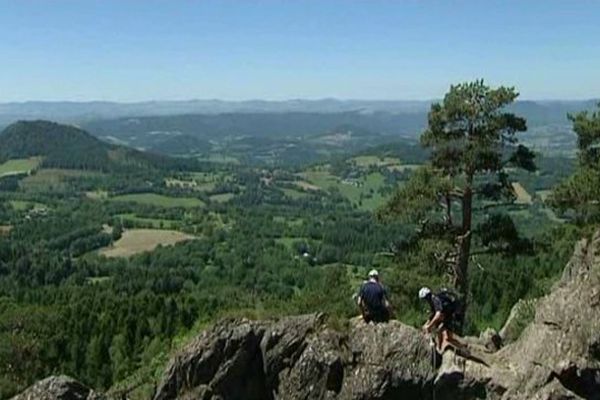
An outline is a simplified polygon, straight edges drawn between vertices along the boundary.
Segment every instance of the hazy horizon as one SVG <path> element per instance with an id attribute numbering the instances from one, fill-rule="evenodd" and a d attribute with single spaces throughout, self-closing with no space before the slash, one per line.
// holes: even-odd
<path id="1" fill-rule="evenodd" d="M 270 102 L 274 103 L 297 102 L 315 102 L 326 101 L 349 102 L 400 102 L 429 103 L 438 101 L 442 99 L 444 95 L 440 95 L 439 97 L 423 99 L 397 98 L 384 99 L 378 98 L 349 98 L 327 97 L 303 98 L 283 98 L 279 99 L 269 98 L 251 98 L 235 99 L 213 98 L 148 99 L 133 100 L 129 101 L 93 99 L 74 100 L 72 99 L 33 99 L 14 101 L 4 101 L 0 100 L 0 104 L 54 103 L 74 103 L 81 104 L 104 103 L 124 104 L 124 105 L 148 103 L 209 102 L 237 103 L 256 102 Z M 596 101 L 600 100 L 600 95 L 587 98 L 525 98 L 520 96 L 516 101 L 526 101 L 543 103 L 547 102 L 551 103 L 556 102 L 581 102 Z"/>

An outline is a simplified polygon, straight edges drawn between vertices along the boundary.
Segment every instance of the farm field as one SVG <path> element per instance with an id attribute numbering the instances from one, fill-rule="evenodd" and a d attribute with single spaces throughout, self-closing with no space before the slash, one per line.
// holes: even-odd
<path id="1" fill-rule="evenodd" d="M 150 205 L 167 208 L 174 207 L 192 208 L 204 206 L 204 203 L 200 199 L 187 197 L 173 197 L 161 195 L 153 193 L 137 193 L 135 194 L 131 194 L 115 196 L 110 198 L 111 201 L 120 202 L 131 202 L 146 205 Z"/>
<path id="2" fill-rule="evenodd" d="M 147 229 L 133 229 L 124 231 L 122 237 L 111 246 L 103 249 L 99 250 L 99 254 L 108 257 L 128 257 L 140 253 L 153 250 L 160 245 L 163 246 L 169 246 L 184 241 L 194 239 L 194 236 L 188 235 L 177 231 L 169 230 Z"/>
<path id="3" fill-rule="evenodd" d="M 131 212 L 126 214 L 119 214 L 115 216 L 123 221 L 128 221 L 145 225 L 154 229 L 175 229 L 180 222 L 176 220 L 163 219 L 139 217 Z"/>
<path id="4" fill-rule="evenodd" d="M 230 200 L 236 196 L 232 193 L 221 193 L 223 194 L 219 194 L 213 195 L 209 197 L 211 201 L 219 203 L 224 203 Z"/>
<path id="5" fill-rule="evenodd" d="M 553 192 L 550 190 L 539 190 L 535 192 L 536 196 L 538 196 L 542 201 L 546 201 L 546 200 L 550 195 Z"/>
<path id="6" fill-rule="evenodd" d="M 378 191 L 384 184 L 384 176 L 377 172 L 373 173 L 351 180 L 343 180 L 333 175 L 328 171 L 320 169 L 321 170 L 310 170 L 305 172 L 301 175 L 305 180 L 318 187 L 324 190 L 336 189 L 352 203 L 364 210 L 372 210 L 380 206 L 384 203 L 385 199 Z"/>
<path id="7" fill-rule="evenodd" d="M 296 200 L 296 199 L 300 199 L 305 197 L 309 194 L 296 190 L 287 188 L 283 188 L 282 191 L 284 192 L 285 196 Z"/>
<path id="8" fill-rule="evenodd" d="M 388 165 L 387 168 L 388 170 L 393 171 L 405 172 L 406 171 L 412 171 L 422 166 L 419 164 L 397 164 L 395 165 Z"/>
<path id="9" fill-rule="evenodd" d="M 18 174 L 23 173 L 27 173 L 32 170 L 38 167 L 42 159 L 38 157 L 32 157 L 25 159 L 17 159 L 9 160 L 0 165 L 0 177 L 3 176 Z"/>
<path id="10" fill-rule="evenodd" d="M 522 185 L 518 182 L 513 182 L 512 184 L 513 190 L 517 198 L 516 201 L 517 204 L 531 204 L 532 202 L 532 197 Z"/>
<path id="11" fill-rule="evenodd" d="M 57 191 L 62 191 L 70 189 L 70 184 L 68 181 L 72 179 L 100 177 L 104 175 L 103 173 L 90 171 L 48 168 L 50 169 L 39 169 L 33 174 L 20 181 L 20 185 L 23 190 L 36 192 Z"/>
<path id="12" fill-rule="evenodd" d="M 383 157 L 372 155 L 366 155 L 362 156 L 358 156 L 351 159 L 351 161 L 355 163 L 358 167 L 364 167 L 377 166 L 375 167 L 388 166 L 386 167 L 401 165 L 401 160 L 395 157 Z"/>
<path id="13" fill-rule="evenodd" d="M 8 202 L 12 208 L 16 211 L 24 211 L 30 209 L 43 209 L 47 208 L 44 204 L 36 202 L 32 202 L 19 200 L 11 200 Z"/>
<path id="14" fill-rule="evenodd" d="M 303 189 L 308 190 L 317 191 L 321 190 L 321 188 L 308 182 L 304 181 L 294 181 L 293 183 Z"/>
<path id="15" fill-rule="evenodd" d="M 210 192 L 214 190 L 219 182 L 229 182 L 231 179 L 231 175 L 220 173 L 190 172 L 192 173 L 186 173 L 178 177 L 165 178 L 165 185 L 169 188 L 177 188 L 188 189 L 196 191 Z"/>
<path id="16" fill-rule="evenodd" d="M 216 182 L 210 181 L 198 181 L 193 179 L 191 180 L 183 180 L 171 178 L 165 180 L 165 185 L 169 188 L 173 187 L 176 188 L 189 189 L 197 191 L 213 191 L 216 185 Z"/>
<path id="17" fill-rule="evenodd" d="M 211 154 L 204 156 L 198 157 L 198 160 L 203 161 L 219 163 L 223 163 L 240 164 L 239 160 L 237 158 L 229 156 L 222 154 Z"/>
<path id="18" fill-rule="evenodd" d="M 108 192 L 106 191 L 100 190 L 96 190 L 94 191 L 89 191 L 85 192 L 85 196 L 90 199 L 95 200 L 99 200 L 108 199 Z"/>

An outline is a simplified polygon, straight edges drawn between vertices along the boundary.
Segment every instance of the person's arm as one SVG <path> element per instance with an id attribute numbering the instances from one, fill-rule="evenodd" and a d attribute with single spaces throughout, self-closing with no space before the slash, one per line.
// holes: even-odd
<path id="1" fill-rule="evenodd" d="M 431 332 L 431 331 L 435 325 L 436 326 L 438 322 L 439 322 L 443 320 L 443 316 L 442 312 L 438 311 L 434 314 L 434 315 L 428 322 L 423 325 L 423 330 L 427 333 Z"/>
<path id="2" fill-rule="evenodd" d="M 362 296 L 363 298 L 364 283 L 359 289 L 357 297 L 357 304 L 361 309 L 363 304 Z"/>
<path id="3" fill-rule="evenodd" d="M 384 287 L 383 302 L 384 305 L 386 309 L 387 309 L 390 313 L 392 308 L 388 295 L 387 288 Z"/>

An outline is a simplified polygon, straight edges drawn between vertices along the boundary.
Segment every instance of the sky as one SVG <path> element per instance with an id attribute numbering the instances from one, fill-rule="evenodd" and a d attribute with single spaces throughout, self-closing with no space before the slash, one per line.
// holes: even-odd
<path id="1" fill-rule="evenodd" d="M 559 0 L 448 1 L 256 0 L 221 1 L 147 0 L 0 0 L 0 102 L 38 100 L 99 100 L 122 101 L 204 99 L 242 100 L 249 99 L 279 100 L 300 98 L 381 99 L 422 100 L 442 97 L 451 84 L 481 78 L 490 84 L 516 86 L 524 99 L 583 99 L 600 97 L 600 1 Z"/>

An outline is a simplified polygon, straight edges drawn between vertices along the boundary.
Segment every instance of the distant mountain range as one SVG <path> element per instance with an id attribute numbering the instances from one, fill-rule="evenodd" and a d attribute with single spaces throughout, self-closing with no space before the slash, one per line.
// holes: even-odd
<path id="1" fill-rule="evenodd" d="M 205 100 L 165 101 L 153 101 L 129 103 L 95 101 L 87 102 L 47 102 L 41 101 L 0 103 L 0 125 L 6 125 L 19 119 L 49 119 L 61 122 L 77 123 L 99 119 L 110 119 L 124 117 L 158 116 L 188 114 L 254 113 L 304 112 L 309 113 L 340 113 L 344 112 L 408 114 L 414 113 L 421 114 L 426 113 L 432 101 L 376 100 L 353 100 L 321 99 L 319 100 L 298 100 L 276 101 L 258 100 L 236 101 Z M 546 119 L 556 117 L 563 120 L 567 112 L 592 108 L 599 100 L 573 101 L 520 101 L 514 106 L 527 114 L 532 113 L 538 118 Z"/>
<path id="2" fill-rule="evenodd" d="M 350 111 L 371 112 L 381 111 L 390 112 L 422 112 L 428 109 L 430 101 L 407 101 L 347 100 L 324 99 L 320 100 L 299 100 L 277 101 L 256 100 L 238 101 L 204 100 L 169 101 L 154 101 L 130 103 L 106 102 L 101 101 L 83 102 L 46 102 L 40 101 L 4 103 L 0 103 L 0 123 L 9 123 L 19 119 L 49 119 L 67 122 L 79 122 L 97 119 L 108 119 L 133 116 L 158 116 L 188 114 L 252 113 L 261 112 L 314 112 L 333 113 Z"/>
<path id="3" fill-rule="evenodd" d="M 46 102 L 0 103 L 0 127 L 18 120 L 35 119 L 47 119 L 77 125 L 105 141 L 172 155 L 182 155 L 210 152 L 212 147 L 209 143 L 221 145 L 243 138 L 255 138 L 286 141 L 329 134 L 340 131 L 339 127 L 350 127 L 353 132 L 364 131 L 378 136 L 416 139 L 425 127 L 431 101 L 324 100 L 265 101 L 261 100 L 237 101 L 204 100 L 127 103 L 99 102 Z M 528 131 L 522 137 L 524 141 L 541 151 L 560 154 L 572 153 L 576 141 L 566 114 L 594 108 L 598 100 L 576 101 L 518 101 L 509 108 L 527 119 Z"/>

